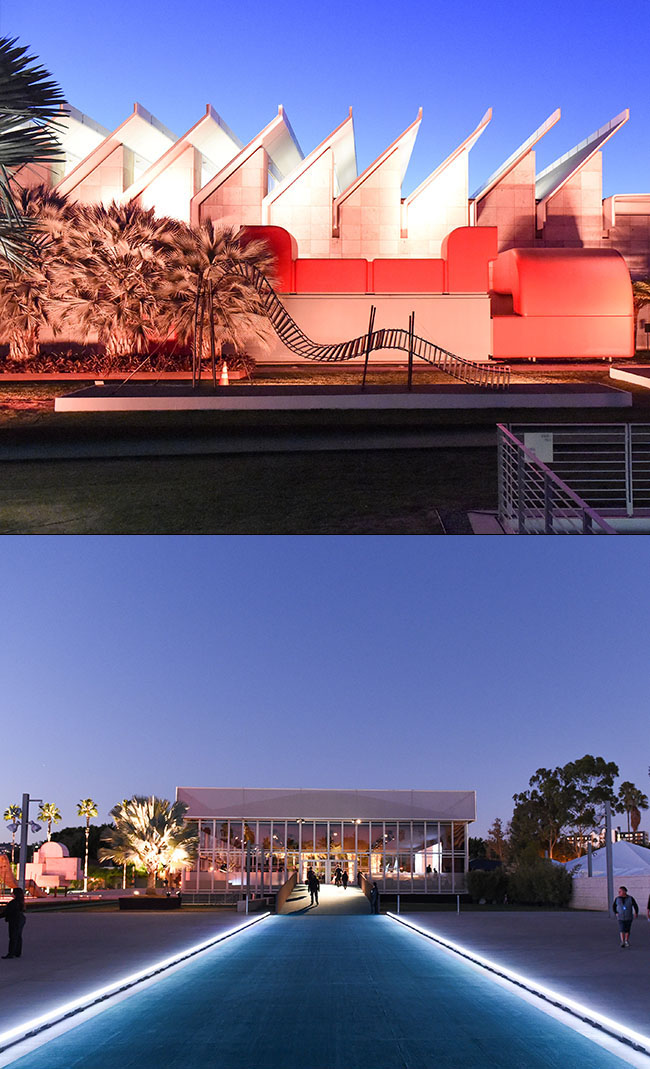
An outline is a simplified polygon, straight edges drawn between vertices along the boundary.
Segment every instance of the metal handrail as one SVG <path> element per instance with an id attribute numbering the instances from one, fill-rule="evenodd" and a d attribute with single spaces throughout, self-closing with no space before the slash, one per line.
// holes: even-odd
<path id="1" fill-rule="evenodd" d="M 499 439 L 499 519 L 505 529 L 518 533 L 547 533 L 578 533 L 577 527 L 570 528 L 572 523 L 580 523 L 580 533 L 617 534 L 616 530 L 598 513 L 592 508 L 511 432 L 502 424 L 497 424 Z M 506 450 L 512 451 L 516 458 L 516 473 L 506 473 Z M 533 474 L 542 479 L 542 487 L 529 485 Z M 534 506 L 526 505 L 527 495 L 534 498 Z M 564 510 L 555 503 L 556 496 L 559 501 L 564 499 Z M 510 518 L 516 515 L 516 532 Z M 514 493 L 510 493 L 512 483 L 516 483 Z M 560 530 L 556 529 L 555 520 L 560 523 Z"/>
<path id="2" fill-rule="evenodd" d="M 491 389 L 509 389 L 511 372 L 508 364 L 495 366 L 463 358 L 419 336 L 410 335 L 408 330 L 397 328 L 382 328 L 341 343 L 316 343 L 306 335 L 292 317 L 263 273 L 253 264 L 232 261 L 232 269 L 252 282 L 260 295 L 267 315 L 278 337 L 290 351 L 307 359 L 322 362 L 343 362 L 372 351 L 387 348 L 410 352 L 411 346 L 414 355 L 460 381 Z"/>

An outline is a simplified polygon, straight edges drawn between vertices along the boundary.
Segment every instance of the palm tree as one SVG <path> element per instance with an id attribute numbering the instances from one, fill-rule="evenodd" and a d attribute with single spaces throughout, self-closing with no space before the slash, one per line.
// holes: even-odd
<path id="1" fill-rule="evenodd" d="M 44 802 L 39 805 L 39 818 L 47 823 L 48 829 L 48 841 L 51 841 L 51 833 L 52 823 L 60 822 L 62 818 L 58 808 L 54 803 Z"/>
<path id="2" fill-rule="evenodd" d="M 77 205 L 75 225 L 70 228 L 55 275 L 55 291 L 62 314 L 85 337 L 96 333 L 108 356 L 122 356 L 146 351 L 150 341 L 159 332 L 162 296 L 161 289 L 174 243 L 174 234 L 180 230 L 180 224 L 168 218 L 157 219 L 153 209 L 143 209 L 134 200 L 122 205 Z"/>
<path id="3" fill-rule="evenodd" d="M 98 813 L 97 805 L 92 798 L 87 798 L 81 800 L 77 805 L 77 811 L 79 816 L 85 816 L 86 820 L 85 835 L 84 883 L 84 892 L 88 891 L 88 864 L 89 842 L 89 829 L 91 817 L 96 817 Z"/>
<path id="4" fill-rule="evenodd" d="M 219 226 L 210 220 L 195 228 L 185 227 L 172 235 L 172 267 L 162 288 L 168 302 L 165 314 L 168 328 L 174 329 L 179 340 L 192 343 L 193 385 L 201 376 L 201 360 L 208 358 L 211 362 L 213 382 L 216 386 L 216 365 L 223 343 L 230 342 L 239 349 L 253 338 L 267 344 L 272 332 L 260 295 L 245 271 L 255 269 L 269 275 L 274 259 L 263 241 L 254 241 L 245 246 L 240 243 L 235 228 Z"/>
<path id="5" fill-rule="evenodd" d="M 2 37 L 0 41 L 0 255 L 18 267 L 28 267 L 33 255 L 33 237 L 37 228 L 33 220 L 23 215 L 16 203 L 12 186 L 12 177 L 25 166 L 55 161 L 60 157 L 61 149 L 57 139 L 55 117 L 63 100 L 62 91 L 52 77 L 24 47 L 18 46 L 16 38 Z"/>
<path id="6" fill-rule="evenodd" d="M 11 845 L 11 864 L 14 865 L 16 824 L 22 819 L 22 810 L 20 806 L 16 804 L 14 804 L 7 807 L 3 817 L 4 821 L 13 825 Z"/>
<path id="7" fill-rule="evenodd" d="M 647 810 L 649 807 L 648 796 L 645 794 L 630 781 L 624 781 L 620 786 L 618 794 L 616 811 L 620 813 L 626 812 L 627 816 L 627 831 L 630 832 L 630 821 L 631 815 L 634 810 Z"/>
<path id="8" fill-rule="evenodd" d="M 184 823 L 184 815 L 188 807 L 182 802 L 171 803 L 167 800 L 154 797 L 135 796 L 117 805 L 111 811 L 115 824 L 103 841 L 108 845 L 99 849 L 100 860 L 113 860 L 121 864 L 130 862 L 146 868 L 148 880 L 148 893 L 155 893 L 156 876 L 190 865 L 196 854 L 198 847 L 198 839 L 192 826 Z"/>
<path id="9" fill-rule="evenodd" d="M 641 310 L 645 305 L 650 303 L 650 279 L 633 281 L 632 286 L 633 291 L 635 343 L 636 345 L 636 337 L 637 321 Z"/>
<path id="10" fill-rule="evenodd" d="M 52 270 L 61 250 L 64 233 L 71 222 L 73 214 L 64 197 L 42 185 L 20 190 L 16 197 L 22 216 L 26 219 L 38 222 L 39 230 L 33 235 L 31 264 L 22 268 L 7 261 L 0 261 L 0 322 L 2 326 L 2 337 L 8 341 L 10 360 L 23 361 L 37 355 L 40 329 L 52 323 Z"/>

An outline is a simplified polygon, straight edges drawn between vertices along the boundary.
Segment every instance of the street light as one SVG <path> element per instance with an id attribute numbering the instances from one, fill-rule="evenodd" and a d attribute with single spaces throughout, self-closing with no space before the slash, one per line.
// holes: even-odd
<path id="1" fill-rule="evenodd" d="M 25 878 L 27 849 L 28 827 L 35 833 L 40 831 L 40 825 L 29 819 L 29 812 L 30 798 L 29 794 L 23 794 L 22 798 L 21 821 L 21 837 L 19 857 L 19 873 L 18 882 L 20 887 L 25 891 Z M 32 799 L 30 801 L 42 803 L 43 799 Z"/>

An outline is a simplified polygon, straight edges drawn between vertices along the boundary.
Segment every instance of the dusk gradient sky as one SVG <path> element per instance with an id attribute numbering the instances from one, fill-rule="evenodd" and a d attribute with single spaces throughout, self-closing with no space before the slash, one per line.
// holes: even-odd
<path id="1" fill-rule="evenodd" d="M 107 5 L 84 1 L 0 0 L 0 33 L 20 36 L 58 79 L 71 103 L 111 130 L 127 117 L 136 99 L 180 137 L 202 114 L 209 101 L 244 142 L 257 134 L 283 104 L 306 155 L 354 108 L 360 171 L 375 159 L 424 108 L 423 121 L 403 190 L 406 195 L 473 129 L 489 105 L 494 107 L 494 120 L 470 154 L 470 193 L 559 106 L 563 117 L 537 147 L 539 170 L 629 106 L 632 120 L 604 148 L 604 194 L 650 192 L 650 98 L 645 87 L 645 34 L 648 0 L 631 0 L 619 7 L 606 0 L 548 0 L 544 5 L 506 0 L 491 5 L 420 0 L 405 6 L 387 0 L 331 6 L 309 0 L 233 3 L 198 0 L 186 7 L 173 0 L 115 0 Z"/>
<path id="2" fill-rule="evenodd" d="M 0 575 L 3 603 L 0 643 L 4 714 L 0 802 L 5 809 L 25 792 L 60 805 L 64 825 L 79 823 L 74 803 L 90 794 L 100 805 L 100 822 L 125 795 L 151 792 L 173 798 L 176 785 L 203 786 L 446 788 L 477 789 L 478 820 L 473 833 L 484 833 L 496 815 L 509 819 L 514 791 L 523 790 L 536 767 L 562 764 L 589 752 L 618 762 L 622 776 L 648 792 L 648 671 L 650 583 L 644 540 L 617 539 L 260 538 L 71 538 L 3 539 Z"/>

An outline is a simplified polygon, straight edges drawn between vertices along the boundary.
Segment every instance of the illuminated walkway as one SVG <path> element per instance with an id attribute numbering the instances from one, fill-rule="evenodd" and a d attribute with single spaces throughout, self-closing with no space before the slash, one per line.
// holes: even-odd
<path id="1" fill-rule="evenodd" d="M 104 1069 L 190 1069 L 194 1067 L 286 1069 L 292 1065 L 321 1069 L 366 1069 L 371 1063 L 384 1069 L 426 1069 L 430 1066 L 467 1069 L 496 1065 L 501 1069 L 564 1069 L 568 1066 L 615 1069 L 625 1063 L 433 945 L 383 916 L 322 916 L 306 922 L 300 916 L 272 917 L 199 957 L 11 1064 L 22 1069 L 79 1069 L 98 1064 Z"/>
<path id="2" fill-rule="evenodd" d="M 349 885 L 347 889 L 329 884 L 322 884 L 319 892 L 319 906 L 311 906 L 310 894 L 305 884 L 298 884 L 286 904 L 283 914 L 296 914 L 313 917 L 356 915 L 368 915 L 370 911 L 369 902 L 365 895 L 357 886 Z"/>

